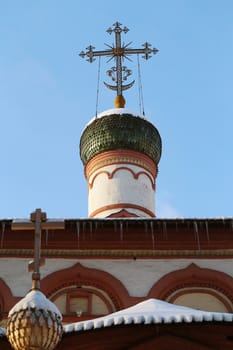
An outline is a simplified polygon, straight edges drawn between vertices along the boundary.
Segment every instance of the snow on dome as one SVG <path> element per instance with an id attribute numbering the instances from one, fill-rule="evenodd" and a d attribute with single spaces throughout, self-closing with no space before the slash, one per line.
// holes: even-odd
<path id="1" fill-rule="evenodd" d="M 41 291 L 37 290 L 32 290 L 11 309 L 8 316 L 10 316 L 19 311 L 29 309 L 38 309 L 48 311 L 50 311 L 55 314 L 60 318 L 62 318 L 62 316 L 55 304 L 50 301 L 45 296 Z"/>
<path id="2" fill-rule="evenodd" d="M 112 115 L 116 115 L 129 114 L 133 116 L 142 118 L 142 119 L 146 120 L 145 116 L 139 113 L 137 113 L 129 109 L 125 108 L 113 108 L 99 113 L 90 120 L 85 126 L 83 131 L 85 130 L 87 126 L 91 124 L 95 119 L 100 119 L 100 118 Z"/>
<path id="3" fill-rule="evenodd" d="M 196 310 L 191 308 L 172 304 L 156 299 L 149 299 L 126 309 L 116 312 L 106 316 L 91 320 L 65 325 L 64 330 L 65 333 L 108 327 L 116 325 L 142 324 L 180 323 L 203 322 L 233 322 L 233 314 L 227 313 L 211 312 Z"/>
<path id="4" fill-rule="evenodd" d="M 112 108 L 114 109 L 110 109 L 102 112 L 98 114 L 97 113 L 97 118 L 100 118 L 104 116 L 115 114 L 121 115 L 124 114 L 131 114 L 133 116 L 138 116 L 144 119 L 145 119 L 144 115 L 143 115 L 139 113 L 137 113 L 129 109 L 125 108 Z"/>

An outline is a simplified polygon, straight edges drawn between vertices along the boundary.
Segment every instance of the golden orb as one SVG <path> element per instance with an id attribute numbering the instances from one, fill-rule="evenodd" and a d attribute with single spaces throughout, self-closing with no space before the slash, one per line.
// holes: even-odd
<path id="1" fill-rule="evenodd" d="M 59 342 L 62 336 L 63 330 L 61 314 L 55 305 L 47 299 L 43 293 L 38 290 L 32 290 L 10 310 L 8 317 L 7 330 L 6 334 L 11 345 L 15 350 L 53 350 Z"/>
<path id="2" fill-rule="evenodd" d="M 125 102 L 125 100 L 123 96 L 121 95 L 117 95 L 114 101 L 115 107 L 118 108 L 124 108 L 126 100 Z"/>

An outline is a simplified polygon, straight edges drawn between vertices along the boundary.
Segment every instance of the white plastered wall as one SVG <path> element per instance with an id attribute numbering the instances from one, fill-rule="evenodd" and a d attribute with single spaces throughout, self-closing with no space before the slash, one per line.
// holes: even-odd
<path id="1" fill-rule="evenodd" d="M 139 297 L 143 297 L 147 295 L 153 285 L 163 276 L 173 271 L 186 268 L 192 263 L 193 263 L 202 268 L 207 268 L 223 272 L 233 277 L 232 260 L 230 259 L 191 259 L 163 259 L 149 260 L 108 259 L 110 260 L 102 259 L 95 260 L 89 259 L 46 259 L 46 265 L 41 268 L 41 279 L 56 271 L 71 267 L 77 263 L 81 263 L 84 267 L 98 269 L 107 272 L 122 282 L 125 287 L 131 296 Z M 21 258 L 0 258 L 0 277 L 10 288 L 14 296 L 23 296 L 31 289 L 31 274 L 27 272 L 27 267 L 29 259 Z"/>
<path id="2" fill-rule="evenodd" d="M 90 186 L 89 186 L 88 209 L 89 215 L 102 208 L 122 203 L 130 203 L 145 208 L 154 214 L 155 208 L 155 192 L 153 188 L 154 180 L 152 176 L 148 171 L 141 167 L 129 164 L 117 164 L 104 167 L 96 171 L 90 176 L 89 181 Z M 107 210 L 99 213 L 94 217 L 105 217 L 115 212 L 120 210 L 119 206 L 114 210 Z M 147 216 L 145 213 L 135 208 L 129 208 L 130 212 L 140 216 Z M 134 175 L 138 176 L 136 179 Z"/>

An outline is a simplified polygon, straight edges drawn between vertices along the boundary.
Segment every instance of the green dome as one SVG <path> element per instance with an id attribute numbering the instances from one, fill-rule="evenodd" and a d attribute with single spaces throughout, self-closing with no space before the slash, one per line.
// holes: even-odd
<path id="1" fill-rule="evenodd" d="M 84 165 L 92 158 L 98 154 L 107 151 L 117 149 L 125 149 L 137 151 L 149 156 L 157 165 L 160 159 L 162 146 L 161 139 L 158 131 L 151 123 L 140 117 L 127 113 L 120 114 L 114 113 L 101 116 L 94 119 L 83 131 L 80 141 L 80 156 Z"/>

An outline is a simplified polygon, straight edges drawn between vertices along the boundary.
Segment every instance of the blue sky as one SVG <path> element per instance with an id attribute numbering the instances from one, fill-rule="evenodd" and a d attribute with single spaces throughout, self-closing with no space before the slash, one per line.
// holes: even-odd
<path id="1" fill-rule="evenodd" d="M 113 38 L 105 30 L 118 20 L 130 29 L 124 41 L 133 41 L 132 47 L 140 47 L 146 40 L 159 49 L 159 53 L 147 61 L 141 61 L 141 67 L 145 112 L 147 117 L 159 129 L 163 142 L 163 152 L 159 168 L 156 197 L 157 215 L 161 217 L 232 217 L 233 178 L 232 141 L 233 88 L 233 2 L 229 0 L 184 0 L 104 1 L 56 0 L 42 1 L 10 0 L 0 2 L 0 104 L 1 126 L 0 149 L 1 164 L 0 177 L 0 217 L 27 217 L 31 211 L 38 207 L 46 211 L 49 217 L 87 217 L 87 188 L 79 155 L 79 138 L 84 127 L 95 113 L 98 62 L 88 63 L 77 55 L 91 43 L 98 49 L 105 48 L 104 43 L 112 44 Z M 112 66 L 102 58 L 99 112 L 113 107 L 114 94 L 103 86 L 102 81 L 107 79 L 104 72 Z M 137 83 L 133 89 L 126 91 L 127 108 L 137 112 L 139 108 Z M 126 65 L 134 71 L 134 77 L 137 82 L 136 61 Z"/>

